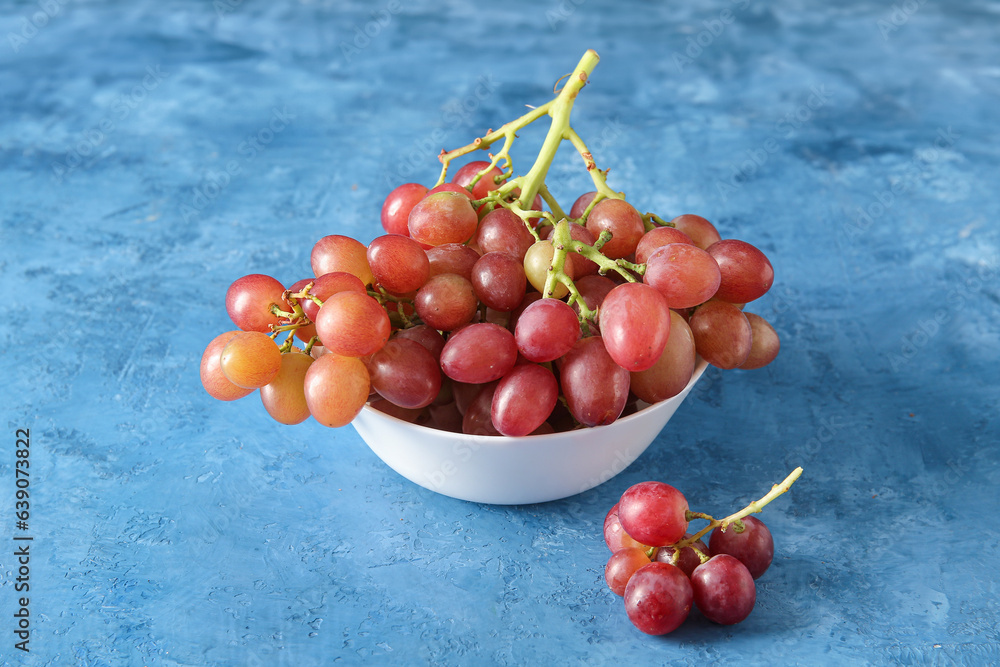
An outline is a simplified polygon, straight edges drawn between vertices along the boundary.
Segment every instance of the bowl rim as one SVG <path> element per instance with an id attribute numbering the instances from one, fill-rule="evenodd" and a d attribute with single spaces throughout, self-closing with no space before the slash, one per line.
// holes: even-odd
<path id="1" fill-rule="evenodd" d="M 406 421 L 373 408 L 366 402 L 361 411 L 372 417 L 385 420 L 398 426 L 416 429 L 418 433 L 424 431 L 447 440 L 466 441 L 473 438 L 477 443 L 484 443 L 497 446 L 497 448 L 535 445 L 545 438 L 552 442 L 556 442 L 575 437 L 579 437 L 579 433 L 627 423 L 642 416 L 652 410 L 664 407 L 672 401 L 679 398 L 683 400 L 705 372 L 710 365 L 698 355 L 691 378 L 686 386 L 676 395 L 654 404 L 648 404 L 628 416 L 617 419 L 611 424 L 579 428 L 568 431 L 536 435 L 512 436 L 456 433 Z"/>

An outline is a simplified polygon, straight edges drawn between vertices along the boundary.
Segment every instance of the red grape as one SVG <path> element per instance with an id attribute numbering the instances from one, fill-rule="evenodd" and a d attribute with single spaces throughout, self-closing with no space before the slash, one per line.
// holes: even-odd
<path id="1" fill-rule="evenodd" d="M 674 243 L 694 244 L 691 238 L 679 230 L 669 227 L 657 227 L 645 233 L 638 244 L 635 253 L 635 262 L 640 264 L 646 263 L 648 259 L 657 248 Z"/>
<path id="2" fill-rule="evenodd" d="M 470 322 L 477 313 L 478 301 L 472 284 L 462 276 L 447 273 L 433 276 L 417 293 L 414 301 L 416 312 L 424 322 L 435 329 L 442 331 L 451 331 Z"/>
<path id="3" fill-rule="evenodd" d="M 621 415 L 628 397 L 629 372 L 617 364 L 608 353 L 600 336 L 593 336 L 579 340 L 560 360 L 560 379 L 567 406 L 575 419 L 588 427 L 612 423 Z"/>
<path id="4" fill-rule="evenodd" d="M 472 276 L 472 268 L 480 257 L 480 253 L 472 247 L 459 243 L 445 244 L 428 249 L 426 253 L 430 264 L 430 276 L 448 273 L 453 273 L 463 277 L 471 282 Z"/>
<path id="5" fill-rule="evenodd" d="M 601 201 L 593 208 L 586 222 L 586 227 L 596 239 L 602 231 L 606 230 L 612 232 L 612 239 L 602 247 L 601 252 L 607 257 L 613 259 L 623 258 L 635 252 L 637 246 L 645 231 L 642 218 L 638 211 L 629 203 L 621 199 L 606 199 Z"/>
<path id="6" fill-rule="evenodd" d="M 306 402 L 310 412 L 317 422 L 329 427 L 341 427 L 351 422 L 363 408 L 370 394 L 370 383 L 368 373 L 363 362 L 356 358 L 342 356 L 329 352 L 319 357 L 308 369 L 304 383 L 304 391 Z"/>
<path id="7" fill-rule="evenodd" d="M 712 300 L 696 308 L 689 321 L 698 354 L 711 364 L 722 369 L 738 368 L 748 358 L 752 345 L 752 328 L 747 318 L 736 305 L 722 301 Z"/>
<path id="8" fill-rule="evenodd" d="M 381 223 L 387 233 L 394 234 L 408 235 L 408 217 L 414 205 L 425 197 L 429 189 L 419 183 L 406 183 L 397 187 L 386 197 L 381 210 Z"/>
<path id="9" fill-rule="evenodd" d="M 682 548 L 676 563 L 673 562 L 673 556 L 675 549 L 669 546 L 658 549 L 655 559 L 660 562 L 670 563 L 675 565 L 681 569 L 684 573 L 690 577 L 693 572 L 702 562 L 700 557 L 693 547 L 698 548 L 707 558 L 709 555 L 709 547 L 700 539 L 694 542 L 692 546 L 687 546 Z M 685 534 L 683 539 L 688 539 L 691 535 Z"/>
<path id="10" fill-rule="evenodd" d="M 416 204 L 411 211 L 408 222 L 408 227 L 411 237 L 418 242 L 431 246 L 438 246 L 448 243 L 464 243 L 475 233 L 478 223 L 478 217 L 467 196 L 452 192 L 440 192 L 428 196 Z"/>
<path id="11" fill-rule="evenodd" d="M 560 300 L 543 298 L 534 301 L 524 309 L 518 318 L 514 333 L 519 351 L 530 361 L 541 363 L 555 360 L 567 353 L 579 338 L 581 333 L 579 321 L 573 309 Z"/>
<path id="12" fill-rule="evenodd" d="M 715 623 L 726 625 L 739 623 L 749 615 L 755 604 L 756 592 L 753 578 L 745 566 L 735 557 L 725 554 L 711 556 L 709 561 L 697 567 L 690 578 L 695 603 L 704 616 Z"/>
<path id="13" fill-rule="evenodd" d="M 658 291 L 643 283 L 626 283 L 616 287 L 608 293 L 601 307 L 600 332 L 608 352 L 617 364 L 630 371 L 642 371 L 652 366 L 661 355 L 668 339 L 670 328 L 670 310 L 666 300 Z"/>
<path id="14" fill-rule="evenodd" d="M 406 338 L 414 340 L 424 346 L 427 350 L 431 352 L 436 361 L 439 361 L 441 352 L 445 344 L 445 340 L 438 330 L 425 324 L 421 324 L 408 328 L 397 331 L 395 335 L 396 338 Z"/>
<path id="15" fill-rule="evenodd" d="M 606 544 L 611 551 L 615 552 L 625 548 L 636 547 L 643 549 L 645 551 L 651 548 L 647 545 L 641 544 L 625 532 L 621 526 L 620 519 L 618 515 L 618 504 L 616 503 L 606 515 L 604 525 L 604 535 Z"/>
<path id="16" fill-rule="evenodd" d="M 388 292 L 399 295 L 416 291 L 425 284 L 430 276 L 430 265 L 427 255 L 418 243 L 408 237 L 395 234 L 376 237 L 368 246 L 367 258 L 375 280 Z"/>
<path id="17" fill-rule="evenodd" d="M 688 323 L 676 311 L 670 311 L 670 332 L 664 351 L 649 369 L 630 373 L 630 390 L 641 400 L 651 404 L 676 396 L 687 386 L 693 374 L 696 362 L 696 352 L 694 338 Z"/>
<path id="18" fill-rule="evenodd" d="M 719 527 L 713 531 L 710 540 L 710 548 L 712 555 L 727 554 L 736 558 L 743 563 L 754 579 L 758 579 L 768 568 L 773 560 L 774 546 L 772 535 L 764 523 L 755 517 L 749 516 L 742 519 L 745 529 L 739 534 L 731 524 L 724 532 Z"/>
<path id="19" fill-rule="evenodd" d="M 367 258 L 367 248 L 360 242 L 352 238 L 339 235 L 330 235 L 322 238 L 314 245 L 311 254 L 311 264 L 314 276 L 321 276 L 328 273 L 339 272 L 351 273 L 360 279 L 363 285 L 370 285 L 373 281 L 373 276 Z"/>
<path id="20" fill-rule="evenodd" d="M 313 286 L 308 293 L 324 302 L 336 293 L 347 291 L 352 291 L 362 294 L 367 294 L 365 286 L 355 275 L 345 272 L 328 273 L 308 282 L 314 282 Z M 300 304 L 306 316 L 314 322 L 321 306 L 311 299 L 301 299 Z M 304 281 L 299 281 L 294 287 L 299 286 L 296 291 L 300 291 L 305 286 L 299 284 Z"/>
<path id="21" fill-rule="evenodd" d="M 380 396 L 401 407 L 413 409 L 426 407 L 436 398 L 441 388 L 441 373 L 440 368 L 432 352 L 416 341 L 397 336 L 389 341 L 366 361 L 372 387 Z"/>
<path id="22" fill-rule="evenodd" d="M 202 357 L 200 367 L 200 376 L 203 386 L 210 395 L 219 400 L 230 401 L 244 397 L 255 390 L 251 387 L 240 387 L 232 383 L 223 373 L 221 367 L 221 357 L 222 351 L 226 345 L 239 331 L 228 331 L 217 336 L 207 345 Z"/>
<path id="23" fill-rule="evenodd" d="M 618 285 L 609 278 L 605 276 L 595 275 L 588 275 L 574 281 L 582 299 L 588 308 L 592 311 L 597 311 L 595 318 L 595 323 L 600 324 L 600 315 L 599 308 L 603 302 L 608 293 Z M 578 307 L 574 304 L 573 309 L 579 311 Z"/>
<path id="24" fill-rule="evenodd" d="M 502 252 L 488 252 L 477 261 L 472 270 L 472 282 L 477 298 L 491 309 L 508 312 L 516 308 L 524 298 L 527 283 L 522 262 L 518 257 Z"/>
<path id="25" fill-rule="evenodd" d="M 690 214 L 684 214 L 675 218 L 671 221 L 675 226 L 675 228 L 688 236 L 698 248 L 706 249 L 714 243 L 719 241 L 721 237 L 719 233 L 711 222 L 701 216 Z"/>
<path id="26" fill-rule="evenodd" d="M 380 304 L 372 297 L 352 291 L 343 291 L 331 296 L 320 309 L 315 323 L 320 340 L 329 351 L 339 355 L 354 357 L 368 356 L 382 347 L 388 339 L 391 331 L 389 316 Z"/>
<path id="27" fill-rule="evenodd" d="M 610 557 L 605 568 L 605 580 L 609 587 L 616 595 L 623 596 L 629 581 L 635 572 L 644 566 L 650 564 L 650 559 L 642 548 L 626 548 L 613 553 Z"/>
<path id="28" fill-rule="evenodd" d="M 292 309 L 282 297 L 285 290 L 284 286 L 274 278 L 261 274 L 251 274 L 242 277 L 232 283 L 226 293 L 226 309 L 233 322 L 243 331 L 254 331 L 266 333 L 271 332 L 270 325 L 279 325 L 279 318 L 271 312 L 271 307 L 276 304 L 281 310 L 288 311 Z"/>
<path id="29" fill-rule="evenodd" d="M 476 385 L 479 389 L 467 407 L 463 416 L 461 429 L 463 433 L 470 435 L 476 435 L 497 436 L 501 435 L 492 422 L 492 402 L 498 383 L 492 382 L 482 385 Z"/>
<path id="30" fill-rule="evenodd" d="M 756 369 L 767 365 L 775 359 L 780 349 L 780 340 L 774 328 L 762 317 L 754 313 L 744 312 L 744 315 L 750 323 L 752 332 L 752 341 L 750 353 L 745 361 L 738 367 L 742 369 Z"/>
<path id="31" fill-rule="evenodd" d="M 228 340 L 222 351 L 220 359 L 220 367 L 226 378 L 236 386 L 246 388 L 259 388 L 271 382 L 279 372 L 281 365 L 281 355 L 275 342 L 265 333 L 254 331 L 238 333 Z"/>
<path id="32" fill-rule="evenodd" d="M 573 219 L 580 219 L 583 215 L 593 199 L 597 194 L 596 190 L 580 195 L 574 202 L 569 213 L 569 217 Z"/>
<path id="33" fill-rule="evenodd" d="M 441 366 L 447 376 L 459 382 L 475 384 L 481 384 L 500 379 L 514 367 L 517 357 L 517 349 L 513 334 L 502 327 L 489 323 L 477 323 L 468 326 L 450 336 L 446 343 L 441 355 Z"/>
<path id="34" fill-rule="evenodd" d="M 632 576 L 627 584 L 624 596 L 626 612 L 631 622 L 642 632 L 652 635 L 662 635 L 673 631 L 686 620 L 694 600 L 691 581 L 679 568 L 666 563 L 654 562 L 639 568 Z"/>
<path id="35" fill-rule="evenodd" d="M 503 172 L 497 167 L 493 167 L 477 181 L 475 186 L 471 187 L 472 199 L 477 200 L 486 197 L 489 192 L 498 188 L 505 180 L 502 176 Z M 473 161 L 460 168 L 452 177 L 451 182 L 468 189 L 470 184 L 480 172 L 489 167 L 491 163 L 486 161 Z"/>
<path id="36" fill-rule="evenodd" d="M 263 405 L 270 416 L 281 424 L 291 425 L 300 423 L 310 416 L 304 393 L 304 379 L 309 368 L 314 361 L 312 357 L 297 350 L 281 355 L 281 364 L 279 372 L 271 382 L 260 388 L 260 394 Z"/>
<path id="37" fill-rule="evenodd" d="M 653 287 L 663 295 L 671 308 L 686 308 L 696 306 L 709 300 L 716 292 L 719 287 L 721 278 L 720 270 L 713 256 L 692 244 L 684 243 L 672 243 L 656 249 L 648 259 L 643 281 Z"/>
<path id="38" fill-rule="evenodd" d="M 559 387 L 554 375 L 548 368 L 535 364 L 521 364 L 516 366 L 501 379 L 493 396 L 491 410 L 492 422 L 497 430 L 504 435 L 516 437 L 529 435 L 541 426 L 550 415 L 558 399 Z"/>
<path id="39" fill-rule="evenodd" d="M 488 213 L 479 224 L 477 239 L 477 244 L 483 253 L 498 252 L 504 252 L 514 256 L 520 262 L 535 240 L 520 217 L 505 208 L 499 208 Z"/>
<path id="40" fill-rule="evenodd" d="M 633 485 L 624 492 L 618 504 L 618 515 L 623 528 L 630 536 L 644 544 L 655 546 L 670 546 L 684 537 L 688 524 L 686 513 L 689 505 L 683 494 L 675 488 L 665 483 L 654 481 L 648 481 Z"/>
<path id="41" fill-rule="evenodd" d="M 717 261 L 722 278 L 715 298 L 728 302 L 744 304 L 760 297 L 770 289 L 774 278 L 773 268 L 766 256 L 760 250 L 748 243 L 734 239 L 726 239 L 715 243 L 708 247 L 707 251 Z"/>

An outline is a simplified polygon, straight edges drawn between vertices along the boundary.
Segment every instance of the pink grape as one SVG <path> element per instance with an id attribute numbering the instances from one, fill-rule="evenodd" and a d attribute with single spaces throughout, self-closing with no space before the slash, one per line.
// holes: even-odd
<path id="1" fill-rule="evenodd" d="M 414 205 L 425 197 L 428 192 L 428 188 L 418 183 L 406 183 L 397 187 L 386 197 L 381 210 L 381 223 L 387 233 L 394 234 L 408 235 L 408 217 Z"/>
<path id="2" fill-rule="evenodd" d="M 604 344 L 615 363 L 629 371 L 641 371 L 650 368 L 662 354 L 670 332 L 670 310 L 666 300 L 658 291 L 643 283 L 626 283 L 613 288 L 605 298 L 601 307 L 600 329 Z"/>
<path id="3" fill-rule="evenodd" d="M 675 228 L 688 236 L 698 248 L 706 249 L 712 244 L 721 240 L 721 236 L 713 224 L 706 219 L 700 216 L 691 214 L 686 214 L 675 217 L 671 222 Z"/>
<path id="4" fill-rule="evenodd" d="M 514 367 L 517 357 L 517 349 L 513 334 L 500 326 L 489 323 L 476 323 L 468 326 L 450 336 L 446 343 L 441 355 L 441 366 L 445 374 L 452 379 L 462 383 L 481 384 L 500 379 Z"/>
<path id="5" fill-rule="evenodd" d="M 471 322 L 478 310 L 478 301 L 472 284 L 462 276 L 448 273 L 433 276 L 417 293 L 414 301 L 416 312 L 424 322 L 435 329 L 442 331 L 451 331 Z"/>
<path id="6" fill-rule="evenodd" d="M 314 276 L 321 276 L 328 273 L 339 272 L 351 273 L 360 279 L 363 285 L 370 285 L 373 281 L 373 275 L 367 260 L 367 249 L 365 245 L 352 238 L 340 235 L 330 235 L 322 238 L 315 244 L 312 250 L 310 259 Z"/>
<path id="7" fill-rule="evenodd" d="M 228 340 L 222 350 L 220 360 L 220 368 L 225 377 L 236 386 L 246 388 L 260 388 L 273 380 L 281 368 L 281 355 L 276 344 L 267 334 L 255 331 L 238 333 Z"/>
<path id="8" fill-rule="evenodd" d="M 676 243 L 694 244 L 691 238 L 679 230 L 671 227 L 657 227 L 645 233 L 638 244 L 635 253 L 635 262 L 641 264 L 646 263 L 648 259 L 656 249 L 665 245 Z"/>
<path id="9" fill-rule="evenodd" d="M 470 246 L 458 243 L 446 244 L 431 248 L 426 251 L 430 266 L 430 276 L 448 273 L 453 273 L 463 277 L 471 282 L 472 278 L 472 268 L 480 257 L 480 253 Z"/>
<path id="10" fill-rule="evenodd" d="M 774 275 L 773 268 L 770 262 L 762 252 L 750 244 L 736 239 L 726 239 L 715 243 L 708 247 L 707 251 L 716 260 L 722 278 L 715 298 L 732 303 L 744 304 L 758 298 L 767 292 L 773 283 Z"/>
<path id="11" fill-rule="evenodd" d="M 462 421 L 462 432 L 469 435 L 476 435 L 497 436 L 501 435 L 492 422 L 492 402 L 498 383 L 491 382 L 483 385 L 477 385 L 478 391 L 466 409 Z"/>
<path id="12" fill-rule="evenodd" d="M 341 427 L 351 422 L 363 408 L 370 393 L 369 375 L 363 363 L 357 358 L 342 356 L 328 352 L 317 359 L 308 369 L 304 383 L 304 392 L 310 413 L 320 423 L 329 427 Z"/>
<path id="13" fill-rule="evenodd" d="M 215 337 L 206 348 L 201 359 L 200 370 L 200 378 L 205 389 L 212 397 L 224 401 L 231 401 L 247 396 L 255 390 L 251 387 L 241 387 L 232 383 L 221 370 L 221 357 L 222 351 L 228 342 L 241 331 L 226 331 Z"/>
<path id="14" fill-rule="evenodd" d="M 640 548 L 626 548 L 613 553 L 609 559 L 605 568 L 605 580 L 609 587 L 616 595 L 624 596 L 628 582 L 636 571 L 642 567 L 649 564 L 650 560 L 645 551 Z"/>
<path id="15" fill-rule="evenodd" d="M 704 616 L 713 622 L 724 625 L 736 624 L 748 617 L 754 606 L 756 598 L 756 591 L 753 578 L 745 566 L 735 557 L 725 554 L 711 556 L 709 561 L 697 567 L 690 578 L 695 603 Z"/>
<path id="16" fill-rule="evenodd" d="M 500 252 L 488 252 L 477 261 L 472 270 L 472 282 L 476 295 L 482 303 L 495 310 L 508 312 L 516 308 L 524 298 L 527 282 L 522 261 L 511 254 Z"/>
<path id="17" fill-rule="evenodd" d="M 580 195 L 574 202 L 569 213 L 569 217 L 577 220 L 581 218 L 592 201 L 597 194 L 596 190 Z"/>
<path id="18" fill-rule="evenodd" d="M 604 199 L 593 208 L 586 222 L 586 227 L 596 239 L 602 231 L 606 230 L 612 233 L 612 239 L 602 247 L 601 252 L 607 257 L 613 259 L 623 258 L 635 252 L 637 246 L 645 231 L 642 217 L 632 205 L 621 199 Z"/>
<path id="19" fill-rule="evenodd" d="M 488 193 L 498 188 L 505 180 L 502 176 L 503 172 L 498 167 L 493 167 L 477 181 L 475 186 L 471 187 L 471 198 L 477 200 L 486 197 Z M 480 172 L 489 167 L 491 163 L 484 161 L 473 161 L 460 168 L 454 175 L 450 182 L 468 189 L 470 184 Z"/>
<path id="20" fill-rule="evenodd" d="M 587 427 L 612 423 L 621 415 L 628 397 L 629 371 L 616 364 L 607 351 L 600 336 L 593 336 L 579 340 L 560 360 L 560 379 L 569 410 L 575 419 Z"/>
<path id="21" fill-rule="evenodd" d="M 646 551 L 651 547 L 644 545 L 637 541 L 625 532 L 621 525 L 618 513 L 618 504 L 616 503 L 606 515 L 604 525 L 604 536 L 606 544 L 611 551 L 614 552 L 627 548 L 636 547 Z"/>
<path id="22" fill-rule="evenodd" d="M 424 346 L 431 353 L 437 363 L 439 361 L 441 352 L 445 344 L 445 340 L 439 331 L 425 324 L 421 324 L 408 328 L 397 331 L 395 335 L 396 338 L 405 338 L 413 340 Z"/>
<path id="23" fill-rule="evenodd" d="M 687 546 L 682 548 L 675 564 L 673 561 L 674 547 L 669 546 L 658 549 L 655 559 L 656 561 L 674 564 L 690 577 L 695 569 L 702 563 L 701 558 L 695 550 L 695 547 L 708 558 L 710 554 L 709 547 L 700 539 L 694 542 L 692 546 Z M 689 534 L 684 534 L 683 540 L 692 536 Z"/>
<path id="24" fill-rule="evenodd" d="M 291 310 L 290 306 L 283 298 L 284 286 L 274 278 L 261 274 L 251 274 L 242 277 L 232 283 L 226 293 L 226 309 L 233 322 L 242 330 L 269 333 L 271 325 L 279 325 L 279 317 L 271 312 L 271 307 L 276 305 L 283 311 Z"/>
<path id="25" fill-rule="evenodd" d="M 688 616 L 694 599 L 691 581 L 679 568 L 666 563 L 654 562 L 640 568 L 632 575 L 626 587 L 624 596 L 626 612 L 631 622 L 642 632 L 652 635 L 663 635 L 671 632 L 681 625 Z"/>
<path id="26" fill-rule="evenodd" d="M 767 365 L 775 359 L 780 350 L 780 340 L 774 328 L 762 317 L 754 313 L 744 312 L 744 315 L 750 323 L 752 332 L 752 340 L 750 352 L 746 360 L 738 368 L 745 369 L 756 369 Z"/>
<path id="27" fill-rule="evenodd" d="M 669 546 L 683 538 L 688 526 L 686 515 L 688 504 L 683 494 L 674 487 L 664 483 L 655 481 L 648 481 L 633 485 L 623 493 L 618 504 L 619 508 L 618 513 L 623 529 L 631 536 L 642 543 L 654 546 Z"/>
<path id="28" fill-rule="evenodd" d="M 712 255 L 692 244 L 684 243 L 673 243 L 657 248 L 647 260 L 643 282 L 653 287 L 663 295 L 671 308 L 689 308 L 708 301 L 715 294 L 720 285 L 721 275 L 718 265 Z"/>
<path id="29" fill-rule="evenodd" d="M 353 274 L 345 272 L 332 272 L 309 281 L 315 283 L 308 293 L 324 302 L 334 294 L 344 291 L 352 291 L 362 294 L 367 294 L 365 285 Z M 314 322 L 321 306 L 311 299 L 301 299 L 300 304 L 306 316 Z M 304 281 L 300 281 L 292 288 L 298 287 L 297 291 L 303 289 L 305 285 L 299 285 Z"/>
<path id="30" fill-rule="evenodd" d="M 430 265 L 427 255 L 418 243 L 408 237 L 395 234 L 376 237 L 368 246 L 367 258 L 374 277 L 381 286 L 391 293 L 400 295 L 416 291 L 425 284 L 430 276 Z"/>
<path id="31" fill-rule="evenodd" d="M 436 398 L 441 388 L 441 374 L 440 367 L 432 352 L 416 341 L 398 336 L 390 340 L 367 360 L 366 365 L 372 386 L 382 397 L 403 408 L 416 409 L 426 407 Z"/>
<path id="32" fill-rule="evenodd" d="M 693 374 L 697 357 L 694 338 L 689 325 L 679 313 L 670 311 L 670 332 L 664 351 L 649 369 L 630 373 L 630 391 L 645 403 L 653 404 L 677 395 L 687 386 Z"/>
<path id="33" fill-rule="evenodd" d="M 517 437 L 529 435 L 541 426 L 550 415 L 558 399 L 559 387 L 554 375 L 548 368 L 535 364 L 521 364 L 516 366 L 501 379 L 493 396 L 491 408 L 492 424 L 503 435 Z"/>
<path id="34" fill-rule="evenodd" d="M 296 350 L 281 355 L 281 364 L 278 374 L 266 385 L 260 388 L 260 394 L 263 405 L 270 416 L 281 424 L 291 425 L 300 423 L 310 416 L 304 393 L 304 379 L 309 368 L 314 361 L 312 357 Z"/>
<path id="35" fill-rule="evenodd" d="M 745 530 L 739 534 L 732 525 L 728 526 L 724 532 L 719 527 L 712 531 L 709 545 L 712 555 L 727 554 L 736 558 L 747 568 L 753 579 L 758 579 L 769 567 L 773 559 L 774 549 L 773 539 L 769 530 L 763 522 L 755 517 L 749 516 L 742 519 Z"/>
<path id="36" fill-rule="evenodd" d="M 379 350 L 388 340 L 391 330 L 389 316 L 379 303 L 372 297 L 352 291 L 343 291 L 331 296 L 320 309 L 315 323 L 320 340 L 329 351 L 342 356 L 353 357 L 367 356 Z"/>
<path id="37" fill-rule="evenodd" d="M 411 211 L 408 222 L 409 235 L 416 241 L 431 246 L 438 246 L 448 243 L 464 243 L 475 233 L 478 223 L 478 217 L 467 196 L 453 192 L 440 192 L 428 196 L 416 204 Z"/>
<path id="38" fill-rule="evenodd" d="M 618 285 L 609 278 L 605 276 L 595 275 L 586 275 L 575 281 L 576 286 L 586 306 L 592 311 L 597 311 L 595 319 L 595 323 L 600 324 L 600 313 L 599 308 L 602 304 L 608 293 Z M 574 303 L 573 309 L 578 312 L 578 308 Z"/>
<path id="39" fill-rule="evenodd" d="M 689 321 L 698 354 L 709 363 L 719 368 L 726 369 L 736 368 L 747 360 L 752 346 L 752 328 L 748 320 L 738 307 L 724 301 L 711 300 L 696 309 Z"/>
<path id="40" fill-rule="evenodd" d="M 504 252 L 513 256 L 519 261 L 523 261 L 524 256 L 535 240 L 520 217 L 505 208 L 499 208 L 486 214 L 479 224 L 477 239 L 477 243 L 480 249 L 484 254 L 492 252 Z"/>
<path id="41" fill-rule="evenodd" d="M 555 360 L 567 353 L 580 337 L 581 331 L 579 321 L 573 309 L 564 302 L 556 299 L 536 299 L 522 311 L 517 321 L 514 333 L 518 349 L 525 358 L 531 361 L 541 363 Z"/>

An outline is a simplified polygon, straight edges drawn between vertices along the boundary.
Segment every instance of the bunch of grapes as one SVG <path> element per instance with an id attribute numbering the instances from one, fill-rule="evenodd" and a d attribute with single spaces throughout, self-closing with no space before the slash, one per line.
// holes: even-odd
<path id="1" fill-rule="evenodd" d="M 209 343 L 201 362 L 202 382 L 210 394 L 225 401 L 243 397 L 259 388 L 264 408 L 280 423 L 295 424 L 311 416 L 326 426 L 349 424 L 366 404 L 399 418 L 435 428 L 473 434 L 524 436 L 608 424 L 633 410 L 678 395 L 691 380 L 698 356 L 720 368 L 759 368 L 774 359 L 781 345 L 772 325 L 742 307 L 765 294 L 773 283 L 773 267 L 762 252 L 744 240 L 722 239 L 715 226 L 703 217 L 685 214 L 666 221 L 652 213 L 643 214 L 609 186 L 582 140 L 569 125 L 569 111 L 597 58 L 589 51 L 558 97 L 464 147 L 441 155 L 442 173 L 434 187 L 404 183 L 388 194 L 380 213 L 384 233 L 367 245 L 339 234 L 322 237 L 311 250 L 311 274 L 287 286 L 269 276 L 254 274 L 240 278 L 229 287 L 225 307 L 238 329 L 221 334 Z M 566 213 L 543 181 L 557 146 L 566 138 L 579 150 L 595 188 L 578 197 Z M 515 176 L 510 150 L 519 129 L 547 115 L 553 120 L 545 143 L 527 174 Z M 448 178 L 451 160 L 502 142 L 502 148 L 488 160 L 470 161 Z"/>
<path id="2" fill-rule="evenodd" d="M 750 515 L 787 490 L 802 472 L 798 468 L 764 497 L 734 515 L 718 521 L 709 515 L 690 511 L 685 497 L 674 486 L 654 481 L 643 482 L 628 488 L 604 519 L 604 539 L 612 554 L 605 568 L 605 580 L 611 590 L 623 598 L 628 619 L 642 632 L 653 635 L 669 634 L 685 621 L 694 604 L 710 621 L 724 625 L 737 624 L 749 616 L 756 601 L 755 581 L 767 570 L 773 559 L 774 545 L 771 533 L 762 521 Z M 688 532 L 689 522 L 695 519 L 709 520 L 708 526 L 693 534 Z M 707 546 L 701 538 L 710 532 L 711 536 Z"/>

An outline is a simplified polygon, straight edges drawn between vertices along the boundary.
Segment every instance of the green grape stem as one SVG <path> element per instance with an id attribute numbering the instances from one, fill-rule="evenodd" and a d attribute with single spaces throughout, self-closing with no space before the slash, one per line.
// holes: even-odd
<path id="1" fill-rule="evenodd" d="M 727 527 L 752 514 L 761 512 L 764 507 L 776 498 L 789 490 L 791 486 L 799 477 L 803 471 L 802 467 L 797 467 L 780 483 L 773 486 L 771 490 L 763 497 L 751 503 L 743 509 L 722 519 L 715 519 L 706 514 L 692 512 L 688 512 L 689 518 L 700 518 L 709 520 L 709 524 L 697 533 L 676 543 L 673 547 L 676 554 L 681 549 L 692 545 L 715 528 L 719 528 L 724 531 Z"/>

